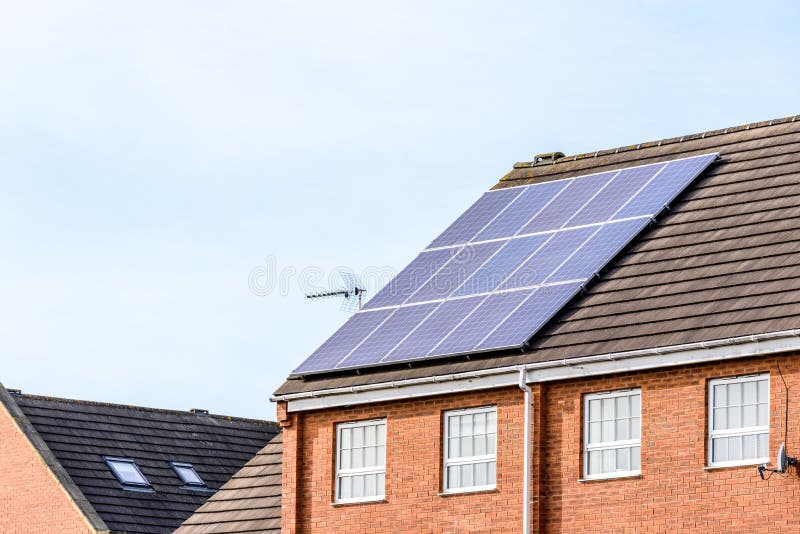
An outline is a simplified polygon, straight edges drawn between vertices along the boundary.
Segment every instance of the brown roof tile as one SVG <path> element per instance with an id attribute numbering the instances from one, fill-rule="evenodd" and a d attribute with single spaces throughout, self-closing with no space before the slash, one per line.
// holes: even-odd
<path id="1" fill-rule="evenodd" d="M 253 459 L 248 462 L 177 530 L 175 534 L 214 534 L 259 533 L 269 534 L 280 532 L 281 494 L 282 436 L 278 433 Z"/>

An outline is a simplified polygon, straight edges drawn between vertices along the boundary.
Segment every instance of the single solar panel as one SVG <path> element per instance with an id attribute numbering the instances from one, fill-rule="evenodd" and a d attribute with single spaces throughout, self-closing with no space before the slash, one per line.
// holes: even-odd
<path id="1" fill-rule="evenodd" d="M 423 284 L 427 282 L 444 265 L 460 251 L 456 248 L 450 248 L 430 251 L 423 251 L 405 268 L 397 275 L 362 308 L 368 310 L 383 307 L 400 305 Z"/>
<path id="2" fill-rule="evenodd" d="M 474 311 L 479 303 L 488 297 L 484 296 L 473 296 L 468 298 L 454 299 L 445 301 L 428 317 L 402 341 L 391 350 L 387 356 L 383 358 L 381 362 L 387 362 L 408 360 L 426 356 L 444 337 L 464 320 L 470 313 Z"/>
<path id="3" fill-rule="evenodd" d="M 442 299 L 449 295 L 486 262 L 505 243 L 498 241 L 493 241 L 472 245 L 466 245 L 427 282 L 414 293 L 406 302 L 411 303 Z"/>
<path id="4" fill-rule="evenodd" d="M 474 312 L 464 321 L 453 330 L 428 355 L 442 355 L 459 354 L 469 352 L 491 331 L 495 328 L 527 298 L 533 290 L 516 291 L 492 294 L 477 306 Z"/>
<path id="5" fill-rule="evenodd" d="M 370 312 L 361 312 L 354 315 L 316 350 L 312 355 L 293 371 L 298 374 L 306 372 L 318 371 L 324 369 L 333 369 L 357 346 L 367 337 L 389 316 L 393 313 L 394 309 L 384 309 Z"/>
<path id="6" fill-rule="evenodd" d="M 523 261 L 531 255 L 553 235 L 551 234 L 537 234 L 504 242 L 504 246 L 459 287 L 452 296 L 462 296 L 493 291 L 517 269 Z"/>
<path id="7" fill-rule="evenodd" d="M 430 303 L 419 305 L 397 308 L 395 312 L 345 358 L 339 366 L 358 366 L 377 363 L 375 358 L 380 355 L 378 360 L 387 354 L 389 350 L 404 338 L 410 331 L 424 320 L 440 303 Z"/>
<path id="8" fill-rule="evenodd" d="M 560 228 L 594 196 L 603 189 L 619 171 L 615 171 L 574 178 L 560 194 L 557 201 L 549 204 L 518 232 L 522 235 L 532 233 L 556 230 Z"/>
<path id="9" fill-rule="evenodd" d="M 515 346 L 519 339 L 528 339 L 571 299 L 583 287 L 579 281 L 565 284 L 545 286 L 536 290 L 499 325 L 473 348 L 477 351 L 483 351 L 506 348 Z"/>
<path id="10" fill-rule="evenodd" d="M 514 199 L 526 189 L 521 187 L 497 190 L 487 192 L 438 237 L 430 244 L 428 248 L 442 247 L 465 243 L 469 241 L 508 206 Z"/>
<path id="11" fill-rule="evenodd" d="M 434 241 L 314 353 L 293 372 L 298 375 L 485 351 L 521 347 L 602 269 L 717 157 L 717 153 L 560 180 L 487 192 Z"/>
<path id="12" fill-rule="evenodd" d="M 559 195 L 570 182 L 565 180 L 547 182 L 526 187 L 524 191 L 501 213 L 478 234 L 472 241 L 476 242 L 513 236 L 527 223 Z"/>

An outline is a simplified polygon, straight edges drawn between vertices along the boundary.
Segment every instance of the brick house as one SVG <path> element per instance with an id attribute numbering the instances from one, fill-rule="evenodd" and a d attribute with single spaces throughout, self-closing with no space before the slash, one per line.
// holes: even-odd
<path id="1" fill-rule="evenodd" d="M 0 531 L 4 534 L 24 534 L 171 533 L 280 432 L 276 423 L 209 414 L 204 410 L 176 411 L 29 395 L 0 386 Z"/>
<path id="2" fill-rule="evenodd" d="M 788 118 L 567 157 L 557 152 L 518 164 L 494 186 L 491 194 L 560 188 L 563 207 L 551 216 L 569 219 L 608 207 L 596 200 L 628 169 L 707 155 L 719 156 L 667 201 L 627 243 L 581 282 L 577 293 L 560 296 L 555 285 L 542 295 L 556 295 L 554 312 L 538 323 L 542 305 L 512 308 L 499 324 L 471 320 L 498 292 L 486 287 L 479 304 L 458 321 L 428 309 L 413 321 L 413 297 L 441 274 L 441 263 L 415 281 L 400 272 L 393 290 L 401 299 L 383 308 L 369 303 L 387 296 L 383 290 L 287 379 L 274 395 L 283 432 L 283 533 L 348 532 L 798 532 L 800 520 L 794 509 L 800 486 L 794 466 L 782 473 L 756 470 L 760 464 L 773 469 L 779 445 L 785 441 L 789 456 L 800 455 L 800 199 L 800 120 Z M 501 219 L 518 225 L 504 239 L 513 243 L 547 209 L 539 207 L 533 218 L 514 212 L 516 199 L 500 207 L 478 203 L 419 255 L 472 246 L 471 258 L 479 256 L 480 235 Z M 510 321 L 517 330 L 535 334 L 516 347 L 484 344 Z M 573 185 L 587 175 L 611 176 L 589 200 L 570 204 L 581 192 Z M 422 300 L 438 311 L 458 290 Z M 647 185 L 630 191 L 632 202 L 657 179 L 651 176 Z M 478 349 L 428 350 L 433 343 Z M 477 223 L 459 239 L 443 239 L 470 225 Z M 568 259 L 558 267 L 585 268 Z M 576 250 L 570 258 L 597 259 Z M 418 343 L 397 359 L 411 338 Z M 545 266 L 553 259 L 545 254 L 537 263 Z M 555 235 L 571 225 L 559 222 Z M 426 328 L 434 316 L 443 322 Z"/>

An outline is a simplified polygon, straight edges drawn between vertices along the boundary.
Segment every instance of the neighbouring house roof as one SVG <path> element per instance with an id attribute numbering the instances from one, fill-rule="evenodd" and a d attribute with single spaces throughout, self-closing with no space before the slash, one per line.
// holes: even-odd
<path id="1" fill-rule="evenodd" d="M 177 530 L 175 534 L 200 534 L 279 533 L 281 529 L 281 507 L 282 435 L 278 434 L 204 504 Z"/>
<path id="2" fill-rule="evenodd" d="M 531 340 L 529 349 L 470 355 L 354 371 L 345 371 L 288 379 L 275 393 L 282 395 L 458 373 L 509 366 L 731 338 L 800 328 L 800 115 L 775 120 L 557 159 L 538 163 L 519 163 L 495 185 L 495 189 L 553 180 L 716 152 L 722 157 L 673 202 L 669 211 L 636 238 L 614 261 Z"/>
<path id="3" fill-rule="evenodd" d="M 9 394 L 0 384 L 0 400 L 72 498 L 96 526 L 123 533 L 171 533 L 279 432 L 277 424 L 271 422 L 209 414 L 199 411 L 176 411 L 13 393 Z M 104 456 L 133 459 L 152 486 L 153 492 L 125 490 L 104 461 Z M 187 490 L 169 462 L 191 463 L 210 491 Z"/>

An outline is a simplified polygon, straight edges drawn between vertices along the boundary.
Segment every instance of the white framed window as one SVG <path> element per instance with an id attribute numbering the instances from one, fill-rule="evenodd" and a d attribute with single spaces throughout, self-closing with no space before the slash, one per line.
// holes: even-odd
<path id="1" fill-rule="evenodd" d="M 616 391 L 584 395 L 584 478 L 591 479 L 633 476 L 640 474 L 641 440 L 641 389 L 630 389 Z"/>
<path id="2" fill-rule="evenodd" d="M 336 492 L 336 501 L 341 503 L 370 501 L 384 499 L 385 493 L 386 419 L 343 423 L 337 426 Z"/>
<path id="3" fill-rule="evenodd" d="M 769 462 L 769 373 L 731 378 L 709 380 L 709 426 L 708 457 L 710 466 L 729 466 L 765 463 Z"/>
<path id="4" fill-rule="evenodd" d="M 444 471 L 443 492 L 454 493 L 495 489 L 496 482 L 496 406 L 477 408 L 449 411 L 444 414 Z"/>

